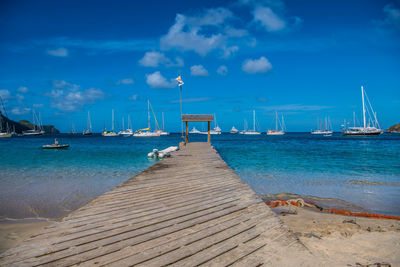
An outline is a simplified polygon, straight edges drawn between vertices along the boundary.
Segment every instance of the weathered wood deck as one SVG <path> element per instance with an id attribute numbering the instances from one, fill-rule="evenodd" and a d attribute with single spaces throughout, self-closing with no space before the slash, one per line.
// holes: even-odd
<path id="1" fill-rule="evenodd" d="M 38 265 L 59 266 L 81 265 L 86 266 L 130 266 L 134 265 L 149 266 L 173 265 L 182 266 L 210 265 L 215 266 L 235 265 L 240 266 L 258 266 L 264 264 L 269 266 L 308 265 L 312 256 L 309 252 L 286 228 L 277 217 L 262 201 L 227 165 L 208 143 L 189 143 L 187 147 L 158 163 L 74 212 L 60 222 L 55 223 L 36 235 L 25 241 L 21 246 L 7 251 L 0 256 L 0 266 L 34 266 Z"/>

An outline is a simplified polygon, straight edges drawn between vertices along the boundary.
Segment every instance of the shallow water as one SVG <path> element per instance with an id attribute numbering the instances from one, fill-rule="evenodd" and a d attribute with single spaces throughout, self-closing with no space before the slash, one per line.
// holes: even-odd
<path id="1" fill-rule="evenodd" d="M 322 197 L 343 199 L 372 212 L 400 215 L 400 135 L 388 134 L 372 138 L 349 138 L 336 134 L 332 137 L 314 136 L 307 133 L 291 133 L 283 136 L 251 136 L 224 134 L 212 137 L 212 143 L 226 162 L 259 194 L 276 193 L 283 192 Z M 56 151 L 39 149 L 42 145 L 52 143 L 54 138 L 50 136 L 36 137 L 17 137 L 9 139 L 0 139 L 0 218 L 61 218 L 69 212 L 85 204 L 95 197 L 105 192 L 152 165 L 154 161 L 147 159 L 147 154 L 154 148 L 162 149 L 166 147 L 178 144 L 181 139 L 179 133 L 157 138 L 145 138 L 59 135 L 59 142 L 71 144 L 69 149 Z M 193 135 L 191 141 L 206 141 L 206 135 Z"/>

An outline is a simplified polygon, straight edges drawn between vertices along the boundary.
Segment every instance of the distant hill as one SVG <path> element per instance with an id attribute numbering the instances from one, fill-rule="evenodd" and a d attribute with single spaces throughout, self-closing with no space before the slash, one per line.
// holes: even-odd
<path id="1" fill-rule="evenodd" d="M 400 132 L 400 123 L 396 124 L 387 129 L 387 132 Z"/>
<path id="2" fill-rule="evenodd" d="M 3 129 L 6 129 L 8 123 L 8 127 L 13 131 L 15 127 L 15 132 L 18 133 L 22 133 L 22 131 L 31 130 L 29 129 L 34 129 L 35 125 L 30 122 L 26 120 L 22 120 L 18 122 L 11 120 L 4 116 L 0 113 Z M 43 125 L 42 127 L 46 134 L 47 133 L 61 133 L 52 125 Z"/>

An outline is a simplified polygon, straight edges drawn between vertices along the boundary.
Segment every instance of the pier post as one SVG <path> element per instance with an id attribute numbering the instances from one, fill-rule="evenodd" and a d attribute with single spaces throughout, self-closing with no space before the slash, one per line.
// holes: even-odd
<path id="1" fill-rule="evenodd" d="M 211 143 L 210 130 L 210 121 L 208 121 L 208 143 L 210 144 Z"/>
<path id="2" fill-rule="evenodd" d="M 188 143 L 188 121 L 186 121 L 185 124 L 186 124 L 185 135 L 185 143 Z"/>

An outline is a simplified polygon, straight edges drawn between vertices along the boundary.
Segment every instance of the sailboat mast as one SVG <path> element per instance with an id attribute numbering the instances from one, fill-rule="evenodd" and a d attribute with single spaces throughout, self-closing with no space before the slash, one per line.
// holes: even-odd
<path id="1" fill-rule="evenodd" d="M 114 132 L 114 109 L 112 109 L 112 132 Z"/>
<path id="2" fill-rule="evenodd" d="M 255 133 L 255 110 L 253 110 L 253 130 Z"/>
<path id="3" fill-rule="evenodd" d="M 355 127 L 355 112 L 353 110 L 353 127 Z"/>
<path id="4" fill-rule="evenodd" d="M 164 123 L 164 112 L 162 112 L 162 129 L 165 130 Z"/>
<path id="5" fill-rule="evenodd" d="M 365 107 L 364 92 L 363 86 L 361 86 L 362 97 L 363 113 L 363 126 L 365 129 L 366 125 L 366 115 L 365 117 L 366 113 L 365 115 L 366 112 Z"/>
<path id="6" fill-rule="evenodd" d="M 278 129 L 278 119 L 277 110 L 276 113 L 276 132 Z"/>
<path id="7" fill-rule="evenodd" d="M 151 127 L 150 122 L 150 112 L 149 111 L 150 107 L 150 103 L 148 99 L 148 125 L 149 131 Z"/>
<path id="8" fill-rule="evenodd" d="M 90 113 L 88 110 L 88 129 L 91 133 L 92 129 L 92 126 L 90 117 Z"/>

